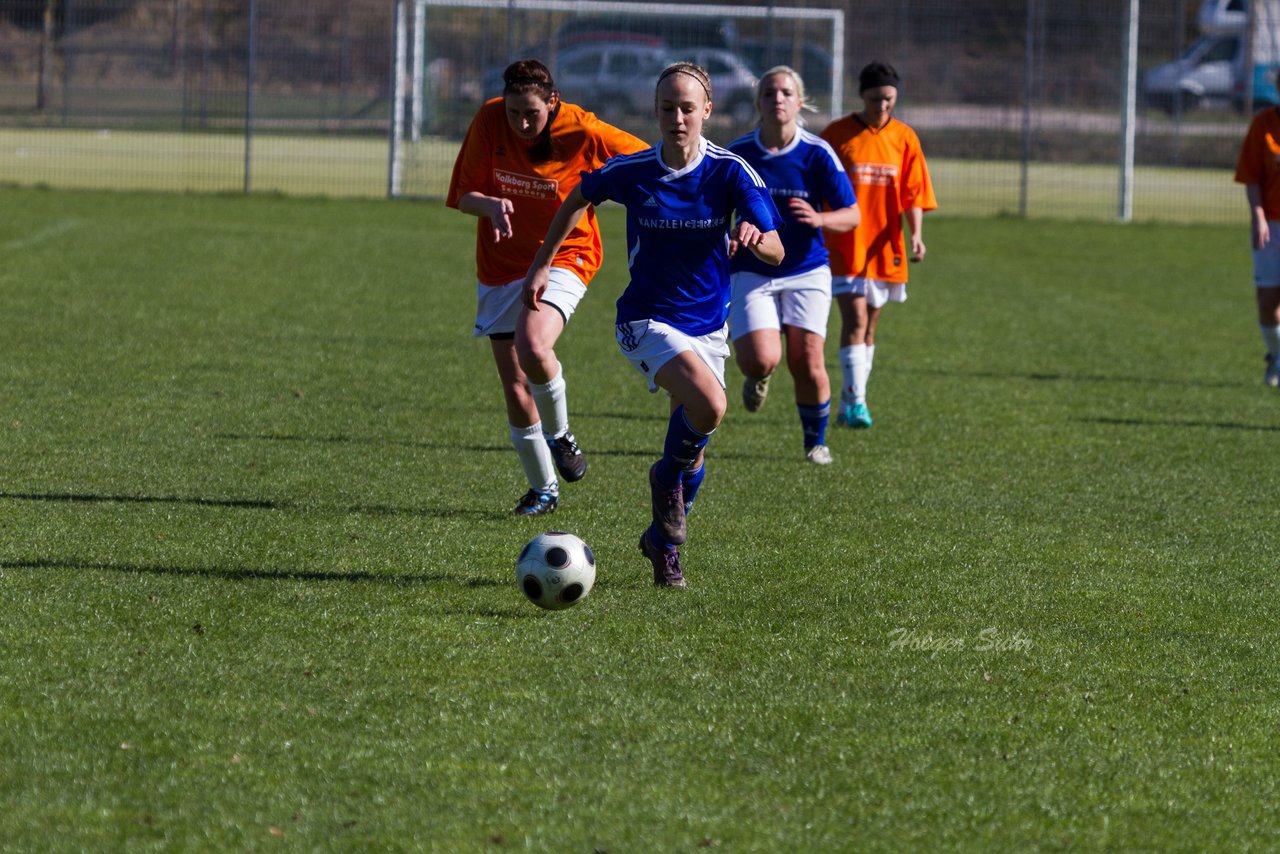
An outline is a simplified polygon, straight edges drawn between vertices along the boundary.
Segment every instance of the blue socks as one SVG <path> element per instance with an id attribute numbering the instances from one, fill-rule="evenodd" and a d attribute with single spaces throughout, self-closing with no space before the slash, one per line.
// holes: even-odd
<path id="1" fill-rule="evenodd" d="M 684 506 L 686 514 L 690 512 L 696 495 L 706 475 L 705 464 L 699 464 L 696 469 L 686 469 L 683 473 L 682 482 Z"/>
<path id="2" fill-rule="evenodd" d="M 830 411 L 830 398 L 826 402 L 814 405 L 797 404 L 800 419 L 804 436 L 804 446 L 806 450 L 817 445 L 825 444 L 825 434 L 828 423 Z"/>
<path id="3" fill-rule="evenodd" d="M 685 416 L 684 406 L 678 406 L 671 415 L 665 440 L 663 456 L 655 468 L 655 477 L 663 486 L 674 487 L 678 482 L 682 488 L 685 513 L 689 512 L 705 476 L 705 465 L 696 462 L 710 439 L 710 434 L 704 434 L 692 427 Z M 655 527 L 651 526 L 647 535 L 651 543 L 660 548 L 669 549 L 676 547 L 666 541 Z"/>
<path id="4" fill-rule="evenodd" d="M 664 447 L 664 452 L 656 471 L 657 480 L 667 486 L 672 487 L 682 480 L 683 474 L 694 462 L 708 443 L 710 435 L 699 432 L 688 423 L 683 405 L 674 410 L 670 417 Z"/>

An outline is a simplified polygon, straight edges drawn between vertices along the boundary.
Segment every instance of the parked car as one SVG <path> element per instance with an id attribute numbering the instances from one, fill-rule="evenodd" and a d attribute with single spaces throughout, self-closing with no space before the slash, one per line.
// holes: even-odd
<path id="1" fill-rule="evenodd" d="M 1204 0 L 1197 15 L 1198 23 L 1205 35 L 1193 43 L 1177 58 L 1148 70 L 1143 76 L 1142 91 L 1146 103 L 1174 112 L 1211 104 L 1226 104 L 1242 110 L 1250 102 L 1256 106 L 1280 103 L 1275 77 L 1280 68 L 1280 0 L 1254 0 L 1253 23 L 1249 26 L 1249 8 L 1246 0 Z M 1252 28 L 1252 42 L 1248 41 Z"/>
<path id="2" fill-rule="evenodd" d="M 737 33 L 734 22 L 728 18 L 711 18 L 662 15 L 637 15 L 629 13 L 589 14 L 575 16 L 559 27 L 556 34 L 556 43 L 563 48 L 580 43 L 621 40 L 618 36 L 652 37 L 673 48 L 678 49 L 700 46 L 730 49 L 736 41 Z"/>
<path id="3" fill-rule="evenodd" d="M 1197 26 L 1202 34 L 1211 35 L 1242 32 L 1248 27 L 1248 0 L 1203 0 L 1197 12 Z"/>
<path id="4" fill-rule="evenodd" d="M 711 80 L 715 113 L 729 117 L 735 124 L 744 125 L 753 121 L 756 115 L 754 102 L 757 77 L 742 58 L 728 50 L 706 47 L 694 47 L 667 52 L 668 62 L 681 61 L 693 62 L 705 69 Z"/>
<path id="5" fill-rule="evenodd" d="M 653 84 L 661 70 L 669 62 L 667 50 L 660 45 L 632 42 L 604 42 L 578 45 L 561 51 L 552 72 L 560 91 L 567 100 L 581 105 L 611 122 L 628 115 L 649 115 L 653 109 Z"/>
<path id="6" fill-rule="evenodd" d="M 1172 113 L 1208 105 L 1221 104 L 1243 109 L 1249 95 L 1254 106 L 1280 103 L 1275 77 L 1280 70 L 1280 17 L 1275 28 L 1259 28 L 1255 35 L 1252 54 L 1247 50 L 1245 33 L 1202 36 L 1179 57 L 1150 69 L 1143 75 L 1142 93 L 1145 103 Z"/>
<path id="7" fill-rule="evenodd" d="M 1204 36 L 1188 47 L 1181 56 L 1148 70 L 1143 76 L 1142 91 L 1146 103 L 1172 113 L 1184 111 L 1214 100 L 1227 102 L 1233 99 L 1235 81 L 1238 75 L 1237 65 L 1243 61 L 1244 47 L 1242 35 Z"/>
<path id="8" fill-rule="evenodd" d="M 579 44 L 561 50 L 550 70 L 564 98 L 591 110 L 607 120 L 615 122 L 626 116 L 639 117 L 651 115 L 653 108 L 653 85 L 662 69 L 673 61 L 692 61 L 706 69 L 711 79 L 716 114 L 728 117 L 741 126 L 755 118 L 754 99 L 755 75 L 742 59 L 730 51 L 707 47 L 671 50 L 655 39 L 642 39 L 620 34 L 621 40 Z M 501 94 L 503 68 L 495 67 L 485 72 L 483 86 L 486 98 Z"/>
<path id="9" fill-rule="evenodd" d="M 652 110 L 652 89 L 646 90 L 642 80 L 654 80 L 668 61 L 668 55 L 660 40 L 652 38 L 633 38 L 623 34 L 619 40 L 576 44 L 560 50 L 553 62 L 546 59 L 550 51 L 544 47 L 523 52 L 520 56 L 537 57 L 546 62 L 563 97 L 607 118 L 615 118 L 641 109 L 645 115 Z M 502 95 L 504 65 L 489 68 L 483 75 L 483 93 L 486 98 Z"/>
<path id="10" fill-rule="evenodd" d="M 804 79 L 808 92 L 813 95 L 830 95 L 832 88 L 832 75 L 833 61 L 829 52 L 808 41 L 794 42 L 790 39 L 781 38 L 772 40 L 743 40 L 738 47 L 738 53 L 757 76 L 776 65 L 787 65 L 799 72 Z"/>

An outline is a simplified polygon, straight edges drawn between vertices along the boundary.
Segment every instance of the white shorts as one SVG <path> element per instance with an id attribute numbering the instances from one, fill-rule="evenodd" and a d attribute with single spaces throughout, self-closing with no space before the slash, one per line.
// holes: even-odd
<path id="1" fill-rule="evenodd" d="M 521 295 L 523 282 L 523 278 L 497 287 L 477 283 L 477 313 L 473 336 L 511 335 L 515 331 L 517 319 L 522 308 Z M 586 289 L 586 285 L 569 268 L 551 267 L 548 286 L 540 300 L 559 311 L 567 325 Z"/>
<path id="2" fill-rule="evenodd" d="M 731 302 L 729 324 L 733 341 L 756 330 L 779 330 L 784 325 L 804 330 L 825 337 L 832 298 L 830 268 L 824 265 L 809 271 L 785 277 L 772 278 L 753 272 L 739 272 L 731 275 Z"/>
<path id="3" fill-rule="evenodd" d="M 669 360 L 691 349 L 713 373 L 721 387 L 725 387 L 725 364 L 730 352 L 727 337 L 727 324 L 719 330 L 702 336 L 690 336 L 665 323 L 653 320 L 642 320 L 616 325 L 616 334 L 621 352 L 648 381 L 650 393 L 659 389 L 654 380 L 655 375 Z"/>
<path id="4" fill-rule="evenodd" d="M 1267 221 L 1270 228 L 1272 238 L 1266 247 L 1260 250 L 1253 250 L 1254 282 L 1256 287 L 1271 287 L 1280 286 L 1280 221 L 1269 221 Z"/>
<path id="5" fill-rule="evenodd" d="M 836 295 L 850 293 L 867 298 L 868 308 L 880 309 L 889 301 L 901 303 L 907 301 L 906 283 L 891 283 L 864 277 L 841 277 L 833 278 L 832 293 Z"/>

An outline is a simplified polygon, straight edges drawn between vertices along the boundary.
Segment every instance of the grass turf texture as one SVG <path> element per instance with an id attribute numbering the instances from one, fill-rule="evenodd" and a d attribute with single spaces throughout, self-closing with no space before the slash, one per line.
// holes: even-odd
<path id="1" fill-rule="evenodd" d="M 1266 473 L 1280 400 L 1263 386 L 1243 230 L 931 218 L 928 262 L 914 269 L 909 303 L 886 308 L 871 387 L 872 431 L 832 430 L 833 467 L 804 463 L 789 377 L 779 375 L 761 414 L 744 413 L 730 368 L 730 413 L 714 439 L 686 553 L 687 593 L 654 590 L 635 543 L 647 513 L 646 469 L 660 447 L 666 408 L 615 351 L 611 304 L 624 283 L 620 215 L 604 211 L 610 259 L 561 344 L 575 429 L 592 464 L 552 518 L 521 521 L 508 513 L 525 487 L 510 447 L 487 342 L 473 340 L 472 220 L 435 204 L 5 191 L 0 240 L 5 400 L 0 507 L 0 838 L 12 849 L 312 849 L 724 851 L 1070 848 L 1237 849 L 1279 846 L 1274 495 Z M 601 573 L 589 600 L 565 613 L 541 613 L 514 586 L 513 559 L 529 536 L 550 528 L 574 531 L 594 547 Z"/>
<path id="2" fill-rule="evenodd" d="M 122 189 L 148 191 L 242 192 L 245 187 L 244 138 L 235 134 L 168 133 L 121 130 L 75 130 L 40 128 L 0 128 L 0 185 L 62 189 Z M 388 195 L 388 141 L 378 136 L 324 136 L 259 133 L 251 145 L 250 188 L 254 193 L 380 198 Z M 1234 224 L 1247 228 L 1247 209 L 1242 188 L 1232 182 L 1230 170 L 1141 166 L 1134 173 L 1133 220 L 1143 222 Z M 1118 214 L 1119 172 L 1115 166 L 1038 162 L 1029 164 L 1026 176 L 1026 216 L 1115 222 Z M 1021 214 L 1022 171 L 1019 162 L 930 158 L 930 170 L 938 187 L 946 189 L 942 204 L 951 215 L 981 216 Z M 430 136 L 419 143 L 405 145 L 401 179 L 402 193 L 409 197 L 444 197 L 459 142 Z"/>

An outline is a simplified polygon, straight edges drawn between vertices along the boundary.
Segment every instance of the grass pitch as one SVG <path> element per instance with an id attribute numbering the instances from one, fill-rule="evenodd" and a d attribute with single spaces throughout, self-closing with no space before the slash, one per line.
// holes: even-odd
<path id="1" fill-rule="evenodd" d="M 518 520 L 508 513 L 523 491 L 486 342 L 471 339 L 473 221 L 436 204 L 5 191 L 0 236 L 4 408 L 0 481 L 0 836 L 7 850 L 101 850 L 788 851 L 1082 848 L 1220 850 L 1280 847 L 1274 500 L 1269 476 L 1280 398 L 1263 387 L 1244 229 L 929 218 L 929 261 L 913 270 L 910 302 L 885 309 L 871 383 L 872 431 L 831 430 L 832 467 L 804 463 L 789 379 L 780 375 L 761 414 L 744 413 L 731 367 L 731 411 L 714 439 L 686 553 L 687 593 L 654 590 L 635 544 L 647 516 L 646 469 L 660 448 L 666 409 L 615 351 L 611 304 L 625 282 L 619 212 L 604 211 L 608 261 L 558 349 L 567 369 L 573 423 L 592 467 L 550 519 Z M 523 601 L 512 575 L 521 544 L 545 528 L 573 530 L 594 547 L 601 573 L 590 599 L 565 613 L 544 613 Z"/>
<path id="2" fill-rule="evenodd" d="M 0 127 L 0 185 L 49 188 L 242 193 L 246 189 L 245 168 L 249 169 L 248 189 L 252 192 L 356 198 L 385 198 L 388 193 L 388 142 L 379 136 L 324 136 L 260 133 L 254 136 L 246 157 L 245 140 L 236 134 Z M 1037 162 L 1029 164 L 1025 176 L 1018 162 L 930 159 L 930 168 L 947 214 L 977 217 L 1023 214 L 1023 181 L 1026 188 L 1025 213 L 1028 217 L 1113 222 L 1118 219 L 1120 175 L 1116 166 Z M 1247 228 L 1247 209 L 1242 188 L 1232 182 L 1229 170 L 1149 167 L 1135 169 L 1132 219 L 1137 222 L 1229 224 Z M 459 141 L 429 137 L 405 147 L 400 182 L 406 197 L 445 197 Z"/>

